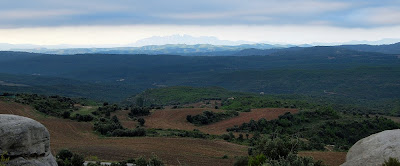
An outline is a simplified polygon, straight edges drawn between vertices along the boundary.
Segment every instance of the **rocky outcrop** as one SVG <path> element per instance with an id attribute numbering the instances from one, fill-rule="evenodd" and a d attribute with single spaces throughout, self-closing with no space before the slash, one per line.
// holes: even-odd
<path id="1" fill-rule="evenodd" d="M 381 166 L 385 159 L 388 160 L 389 157 L 400 159 L 400 129 L 395 130 L 387 130 L 370 136 L 362 139 L 357 142 L 357 143 L 353 145 L 347 154 L 346 161 L 342 166 Z"/>
<path id="2" fill-rule="evenodd" d="M 50 148 L 50 136 L 48 131 L 43 125 L 36 121 L 32 119 L 24 117 L 13 115 L 8 115 L 0 114 L 0 154 L 7 151 L 10 160 L 6 165 L 15 166 L 19 165 L 40 166 L 52 166 L 57 165 L 55 159 L 51 153 Z"/>

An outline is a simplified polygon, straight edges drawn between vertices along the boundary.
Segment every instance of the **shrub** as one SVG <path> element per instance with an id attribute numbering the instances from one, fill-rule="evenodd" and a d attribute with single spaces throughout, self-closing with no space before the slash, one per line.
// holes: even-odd
<path id="1" fill-rule="evenodd" d="M 248 166 L 248 157 L 241 157 L 237 158 L 234 164 L 234 166 Z"/>
<path id="2" fill-rule="evenodd" d="M 149 166 L 164 166 L 164 165 L 161 159 L 160 159 L 155 155 L 153 154 L 151 158 L 150 157 Z"/>
<path id="3" fill-rule="evenodd" d="M 322 161 L 314 161 L 312 158 L 308 157 L 300 157 L 295 154 L 290 154 L 285 158 L 281 158 L 278 160 L 266 160 L 265 165 L 278 166 L 291 166 L 289 165 L 298 166 L 324 166 L 322 163 Z"/>
<path id="4" fill-rule="evenodd" d="M 260 155 L 254 156 L 249 158 L 248 165 L 251 166 L 259 166 L 266 162 L 267 161 L 267 157 L 263 154 L 258 154 Z"/>
<path id="5" fill-rule="evenodd" d="M 70 118 L 70 111 L 64 111 L 62 115 L 63 118 L 66 119 Z"/>
<path id="6" fill-rule="evenodd" d="M 141 118 L 139 118 L 138 121 L 140 125 L 140 126 L 144 126 L 145 122 L 145 119 Z"/>
<path id="7" fill-rule="evenodd" d="M 240 114 L 236 111 L 231 111 L 221 112 L 215 113 L 211 111 L 205 111 L 201 114 L 193 116 L 189 115 L 186 118 L 186 120 L 191 123 L 199 125 L 205 125 L 213 123 L 229 118 L 236 116 L 237 116 Z"/>
<path id="8" fill-rule="evenodd" d="M 254 148 L 254 154 L 263 154 L 270 159 L 275 160 L 277 160 L 281 158 L 286 158 L 289 154 L 294 153 L 292 154 L 297 154 L 297 150 L 298 148 L 297 144 L 293 141 L 287 138 L 280 138 L 270 139 L 265 137 L 261 137 L 257 143 Z"/>
<path id="9" fill-rule="evenodd" d="M 84 115 L 76 114 L 74 118 L 75 119 L 79 121 L 79 122 L 83 121 L 84 122 L 88 122 L 93 120 L 95 118 L 93 116 L 89 115 Z"/>
<path id="10" fill-rule="evenodd" d="M 11 159 L 8 157 L 7 156 L 8 153 L 7 152 L 3 152 L 0 157 L 0 166 L 5 166 L 5 164 Z"/>
<path id="11" fill-rule="evenodd" d="M 84 157 L 80 155 L 72 153 L 71 151 L 64 149 L 60 151 L 59 151 L 56 156 L 57 160 L 56 160 L 58 165 L 61 166 L 82 166 L 84 162 Z"/>
<path id="12" fill-rule="evenodd" d="M 131 108 L 131 110 L 129 114 L 129 117 L 133 118 L 134 117 L 142 116 L 146 116 L 150 114 L 150 108 L 142 107 L 133 107 L 135 108 Z"/>
<path id="13" fill-rule="evenodd" d="M 61 150 L 57 153 L 56 158 L 63 160 L 70 159 L 72 158 L 73 154 L 72 152 L 66 149 L 63 149 Z"/>
<path id="14" fill-rule="evenodd" d="M 386 159 L 382 165 L 383 166 L 400 166 L 400 161 L 396 158 L 394 158 L 390 157 L 387 161 Z"/>
<path id="15" fill-rule="evenodd" d="M 141 156 L 142 157 L 137 158 L 136 161 L 136 166 L 147 166 L 148 162 L 146 159 L 147 158 L 145 158 Z"/>
<path id="16" fill-rule="evenodd" d="M 193 120 L 192 115 L 187 115 L 186 119 L 189 123 L 193 123 Z"/>
<path id="17" fill-rule="evenodd" d="M 71 159 L 71 164 L 74 166 L 83 166 L 83 165 L 85 161 L 83 156 L 76 154 L 74 154 Z"/>

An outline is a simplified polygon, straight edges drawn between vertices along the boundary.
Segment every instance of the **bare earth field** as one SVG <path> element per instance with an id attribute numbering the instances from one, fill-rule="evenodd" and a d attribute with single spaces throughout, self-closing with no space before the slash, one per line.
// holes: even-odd
<path id="1" fill-rule="evenodd" d="M 32 118 L 38 121 L 47 127 L 51 135 L 51 147 L 54 154 L 62 148 L 67 148 L 75 152 L 81 153 L 87 156 L 97 156 L 103 160 L 112 160 L 117 161 L 131 158 L 135 158 L 141 155 L 149 157 L 153 154 L 157 155 L 168 165 L 221 165 L 233 165 L 234 161 L 234 156 L 246 156 L 248 147 L 222 141 L 185 138 L 144 137 L 130 138 L 103 138 L 96 135 L 92 132 L 92 126 L 90 123 L 73 121 L 50 117 L 45 117 L 32 110 L 29 106 L 24 106 L 19 104 L 0 101 L 0 114 L 14 114 Z M 221 159 L 223 155 L 228 155 L 230 159 Z"/>
<path id="2" fill-rule="evenodd" d="M 322 152 L 316 151 L 311 151 L 309 152 L 299 152 L 299 156 L 308 156 L 312 157 L 316 160 L 320 160 L 323 161 L 324 164 L 331 166 L 338 166 L 344 163 L 346 159 L 346 156 L 347 152 L 332 152 L 326 151 Z"/>
<path id="3" fill-rule="evenodd" d="M 96 135 L 92 130 L 92 123 L 80 122 L 45 116 L 33 110 L 31 107 L 11 102 L 0 101 L 0 114 L 13 114 L 28 117 L 36 120 L 46 126 L 51 135 L 51 146 L 53 154 L 64 148 L 80 153 L 86 156 L 97 156 L 99 159 L 107 161 L 117 161 L 144 156 L 149 157 L 154 154 L 161 158 L 167 165 L 233 165 L 235 156 L 247 156 L 247 147 L 223 141 L 188 138 L 145 137 L 127 138 L 107 138 Z M 256 120 L 262 118 L 273 119 L 288 111 L 294 113 L 298 110 L 288 109 L 256 109 L 248 113 L 242 113 L 240 116 L 205 127 L 198 127 L 186 122 L 186 115 L 190 114 L 193 115 L 201 113 L 205 110 L 211 110 L 204 108 L 191 108 L 189 109 L 175 109 L 157 110 L 151 116 L 147 117 L 145 126 L 149 128 L 173 128 L 185 130 L 191 130 L 197 127 L 204 132 L 217 134 L 224 133 L 226 126 L 237 125 L 252 119 Z M 345 160 L 346 152 L 300 152 L 300 156 L 311 156 L 315 159 L 324 161 L 326 164 L 334 166 L 342 164 Z M 134 126 L 137 123 L 124 117 L 129 111 L 118 111 L 116 114 L 124 125 Z M 230 159 L 221 159 L 223 155 L 227 155 Z M 222 110 L 212 110 L 216 112 Z"/>
<path id="4" fill-rule="evenodd" d="M 240 125 L 245 122 L 249 122 L 251 119 L 258 120 L 262 118 L 266 118 L 268 120 L 274 119 L 283 114 L 287 112 L 295 113 L 298 111 L 295 109 L 271 108 L 254 109 L 250 112 L 240 112 L 239 116 L 208 125 L 202 126 L 196 126 L 186 121 L 186 115 L 194 115 L 201 114 L 203 111 L 208 110 L 218 112 L 223 110 L 219 110 L 207 108 L 184 108 L 182 109 L 171 109 L 157 110 L 147 117 L 145 117 L 146 122 L 144 127 L 151 128 L 173 129 L 188 130 L 198 129 L 205 133 L 220 135 L 226 133 L 226 129 L 234 126 L 235 125 Z"/>

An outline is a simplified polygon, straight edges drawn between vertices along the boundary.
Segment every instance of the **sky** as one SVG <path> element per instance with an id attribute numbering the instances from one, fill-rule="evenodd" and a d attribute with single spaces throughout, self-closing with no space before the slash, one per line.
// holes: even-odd
<path id="1" fill-rule="evenodd" d="M 290 44 L 331 43 L 336 43 L 354 41 L 374 41 L 389 38 L 400 39 L 400 0 L 394 0 L 245 0 L 148 0 L 144 1 L 136 0 L 47 0 L 0 0 L 0 43 L 47 45 L 74 45 L 99 47 L 104 46 L 129 46 L 142 39 L 154 36 L 189 35 L 196 37 L 205 36 L 212 36 L 222 40 Z"/>

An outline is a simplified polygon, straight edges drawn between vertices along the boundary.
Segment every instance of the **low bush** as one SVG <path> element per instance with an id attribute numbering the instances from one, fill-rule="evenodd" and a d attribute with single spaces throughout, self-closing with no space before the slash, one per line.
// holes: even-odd
<path id="1" fill-rule="evenodd" d="M 191 115 L 187 115 L 186 120 L 191 123 L 198 125 L 205 125 L 213 123 L 226 119 L 237 116 L 240 114 L 236 111 L 232 111 L 220 112 L 216 113 L 211 111 L 205 111 L 201 114 L 193 116 Z"/>

